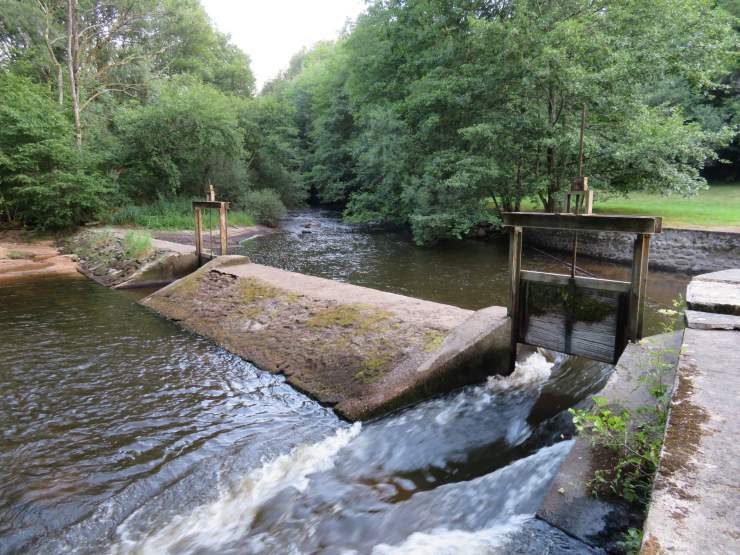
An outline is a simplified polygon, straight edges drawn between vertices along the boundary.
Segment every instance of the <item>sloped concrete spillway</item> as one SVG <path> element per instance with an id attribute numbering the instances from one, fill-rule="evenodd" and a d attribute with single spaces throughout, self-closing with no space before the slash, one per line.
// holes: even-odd
<path id="1" fill-rule="evenodd" d="M 285 374 L 289 383 L 335 409 L 341 415 L 351 420 L 362 420 L 377 416 L 416 401 L 485 379 L 488 375 L 507 372 L 509 357 L 509 323 L 505 308 L 496 306 L 474 311 L 286 271 L 253 263 L 243 256 L 224 256 L 207 264 L 193 274 L 173 283 L 142 300 L 143 304 L 195 332 L 210 338 L 230 351 L 271 372 Z"/>

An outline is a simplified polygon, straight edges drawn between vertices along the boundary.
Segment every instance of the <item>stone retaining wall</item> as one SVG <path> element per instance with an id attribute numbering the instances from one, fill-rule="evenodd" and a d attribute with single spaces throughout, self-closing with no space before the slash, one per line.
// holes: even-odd
<path id="1" fill-rule="evenodd" d="M 654 235 L 651 242 L 650 259 L 650 267 L 654 268 L 691 274 L 720 270 L 730 267 L 740 267 L 740 233 L 674 229 L 664 229 L 662 234 Z M 608 232 L 580 232 L 579 237 L 578 254 L 616 262 L 631 263 L 634 235 Z M 526 244 L 551 251 L 570 252 L 572 245 L 572 233 L 541 229 L 529 229 L 524 232 L 524 240 Z"/>

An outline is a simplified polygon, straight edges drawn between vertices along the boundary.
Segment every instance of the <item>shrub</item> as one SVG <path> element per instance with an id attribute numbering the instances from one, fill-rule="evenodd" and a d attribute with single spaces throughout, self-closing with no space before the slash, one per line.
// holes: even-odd
<path id="1" fill-rule="evenodd" d="M 22 225 L 45 229 L 61 228 L 83 223 L 96 218 L 110 190 L 110 181 L 96 169 L 95 157 L 89 152 L 74 148 L 73 131 L 62 110 L 48 95 L 44 87 L 33 83 L 29 80 L 9 74 L 0 74 L 0 197 L 0 222 L 12 225 Z"/>
<path id="2" fill-rule="evenodd" d="M 137 200 L 146 200 L 177 195 L 191 195 L 203 192 L 204 181 L 209 178 L 225 180 L 245 179 L 243 140 L 237 124 L 237 109 L 240 104 L 238 100 L 208 85 L 197 83 L 185 78 L 178 78 L 155 86 L 147 105 L 132 104 L 117 113 L 114 119 L 113 131 L 121 144 L 117 162 L 123 170 L 119 182 L 124 191 Z M 235 184 L 222 182 L 224 187 L 234 188 Z"/>
<path id="3" fill-rule="evenodd" d="M 241 203 L 246 211 L 253 216 L 258 223 L 272 227 L 276 227 L 280 219 L 286 215 L 287 211 L 278 194 L 272 190 L 267 189 L 263 190 L 250 191 L 244 195 Z"/>
<path id="4" fill-rule="evenodd" d="M 149 255 L 153 252 L 152 237 L 149 233 L 132 230 L 126 233 L 122 241 L 123 250 L 127 258 L 137 259 L 142 259 Z"/>
<path id="5" fill-rule="evenodd" d="M 191 200 L 187 198 L 177 198 L 170 200 L 159 200 L 143 205 L 125 205 L 115 210 L 106 218 L 106 222 L 112 225 L 124 226 L 128 225 L 153 229 L 187 230 L 194 228 L 194 219 Z M 228 224 L 233 225 L 241 225 L 246 226 L 253 225 L 254 221 L 247 213 L 237 210 L 230 210 L 228 214 Z M 208 225 L 208 216 L 206 215 L 205 225 Z M 217 216 L 215 220 L 217 226 Z"/>

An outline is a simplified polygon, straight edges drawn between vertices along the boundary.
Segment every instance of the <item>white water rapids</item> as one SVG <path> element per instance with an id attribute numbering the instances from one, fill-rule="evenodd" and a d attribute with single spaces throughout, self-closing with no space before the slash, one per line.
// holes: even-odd
<path id="1" fill-rule="evenodd" d="M 532 353 L 509 378 L 493 377 L 484 385 L 465 388 L 445 398 L 431 400 L 361 428 L 360 423 L 343 427 L 319 442 L 302 445 L 259 466 L 229 486 L 223 486 L 215 499 L 179 516 L 160 528 L 146 529 L 136 511 L 120 525 L 110 555 L 191 554 L 214 553 L 312 553 L 327 540 L 316 540 L 347 513 L 363 513 L 363 528 L 343 546 L 332 543 L 331 553 L 413 554 L 502 553 L 511 536 L 526 525 L 572 443 L 560 442 L 475 479 L 444 484 L 411 494 L 399 502 L 382 504 L 382 499 L 368 500 L 368 495 L 387 499 L 391 484 L 399 491 L 416 489 L 403 474 L 422 467 L 443 469 L 454 463 L 481 437 L 460 431 L 477 427 L 491 429 L 490 412 L 498 407 L 497 429 L 490 433 L 511 447 L 521 444 L 533 433 L 526 419 L 553 367 L 541 353 Z M 271 511 L 280 506 L 286 512 L 274 518 L 276 526 L 264 530 L 260 523 L 262 513 Z M 353 508 L 358 491 L 374 509 Z M 391 523 L 408 523 L 408 527 L 381 536 Z M 517 401 L 498 408 L 504 399 Z M 296 522 L 294 512 L 303 516 Z"/>

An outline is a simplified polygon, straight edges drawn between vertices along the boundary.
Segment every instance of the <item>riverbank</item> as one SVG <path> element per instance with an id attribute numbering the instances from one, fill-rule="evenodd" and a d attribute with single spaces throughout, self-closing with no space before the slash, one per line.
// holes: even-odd
<path id="1" fill-rule="evenodd" d="M 229 225 L 227 233 L 229 248 L 237 247 L 241 242 L 259 237 L 268 235 L 279 232 L 279 228 L 274 228 L 257 224 L 248 226 Z M 154 238 L 161 240 L 190 246 L 194 246 L 194 233 L 192 229 L 185 230 L 151 230 L 151 233 Z M 205 247 L 208 248 L 210 237 L 207 230 L 204 230 L 204 237 Z M 216 234 L 213 240 L 214 248 L 218 248 L 218 238 Z"/>
<path id="2" fill-rule="evenodd" d="M 12 230 L 0 232 L 0 281 L 6 282 L 14 280 L 22 280 L 45 276 L 74 276 L 78 275 L 76 263 L 71 255 L 61 253 L 55 244 L 55 240 L 21 231 Z"/>

